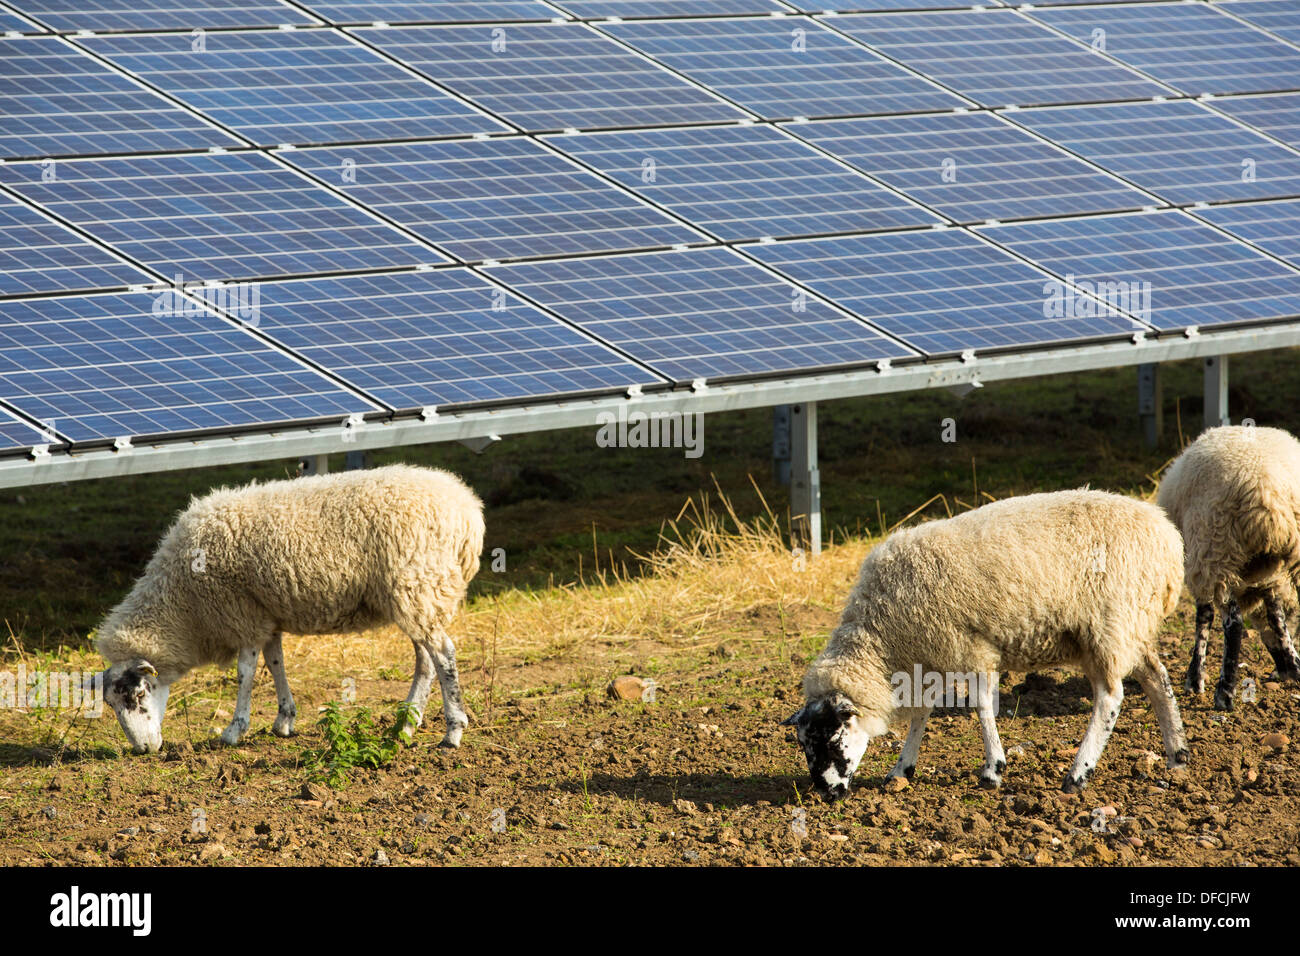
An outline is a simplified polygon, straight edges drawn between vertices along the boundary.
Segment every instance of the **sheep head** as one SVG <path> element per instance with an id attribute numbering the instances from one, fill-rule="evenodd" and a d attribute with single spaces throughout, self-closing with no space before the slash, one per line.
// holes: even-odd
<path id="1" fill-rule="evenodd" d="M 871 738 L 856 705 L 843 693 L 835 693 L 829 696 L 810 701 L 782 724 L 796 728 L 799 742 L 805 754 L 814 786 L 827 801 L 844 798 L 849 792 L 851 780 Z"/>
<path id="2" fill-rule="evenodd" d="M 156 752 L 161 749 L 162 741 L 161 727 L 166 704 L 168 687 L 160 682 L 155 667 L 141 657 L 113 664 L 95 679 L 102 679 L 104 699 L 113 709 L 133 751 L 139 754 Z"/>

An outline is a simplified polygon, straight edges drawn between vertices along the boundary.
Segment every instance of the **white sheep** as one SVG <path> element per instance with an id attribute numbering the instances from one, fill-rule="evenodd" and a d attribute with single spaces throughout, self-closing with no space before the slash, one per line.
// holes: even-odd
<path id="1" fill-rule="evenodd" d="M 136 753 L 159 750 L 169 686 L 192 668 L 210 663 L 226 666 L 237 657 L 239 685 L 234 715 L 221 740 L 234 745 L 249 728 L 252 687 L 260 650 L 275 683 L 280 706 L 272 730 L 282 737 L 292 733 L 296 710 L 284 670 L 281 631 L 309 634 L 350 632 L 393 622 L 409 636 L 415 646 L 415 675 L 407 700 L 412 706 L 408 737 L 420 723 L 435 671 L 441 686 L 447 731 L 442 745 L 457 747 L 468 720 L 462 704 L 453 644 L 446 630 L 479 566 L 484 530 L 481 501 L 457 477 L 439 470 L 398 465 L 221 489 L 192 501 L 165 535 L 141 577 L 99 628 L 97 648 L 111 665 L 102 674 L 104 693 Z"/>
<path id="2" fill-rule="evenodd" d="M 1300 680 L 1300 661 L 1293 646 L 1288 619 L 1295 620 L 1297 575 L 1300 571 L 1300 442 L 1282 429 L 1250 426 L 1225 426 L 1208 429 L 1175 460 L 1160 484 L 1157 500 L 1183 534 L 1186 559 L 1185 580 L 1197 606 L 1195 640 L 1185 688 L 1198 694 L 1204 691 L 1204 660 L 1216 607 L 1222 615 L 1225 634 L 1223 665 L 1213 701 L 1217 710 L 1232 710 L 1244 626 L 1242 618 L 1264 607 L 1271 629 L 1259 629 L 1280 679 Z"/>
<path id="3" fill-rule="evenodd" d="M 838 626 L 804 678 L 806 705 L 784 723 L 795 726 L 815 785 L 828 800 L 843 796 L 871 738 L 882 735 L 895 717 L 911 720 L 902 754 L 889 776 L 912 778 L 931 703 L 898 692 L 902 675 L 983 676 L 974 695 L 985 752 L 980 784 L 998 787 L 1006 762 L 995 724 L 995 694 L 1000 671 L 1069 666 L 1081 668 L 1094 687 L 1094 713 L 1062 789 L 1078 793 L 1097 762 L 1121 709 L 1124 677 L 1135 676 L 1153 705 L 1170 768 L 1187 762 L 1186 741 L 1168 676 L 1155 651 L 1157 626 L 1175 607 L 1182 586 L 1182 546 L 1178 532 L 1158 507 L 1113 494 L 1076 490 L 1012 498 L 893 534 L 866 557 Z"/>

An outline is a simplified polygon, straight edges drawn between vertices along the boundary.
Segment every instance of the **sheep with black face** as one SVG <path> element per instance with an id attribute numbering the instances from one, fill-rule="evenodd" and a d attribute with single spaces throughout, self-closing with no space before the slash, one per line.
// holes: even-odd
<path id="1" fill-rule="evenodd" d="M 992 676 L 975 682 L 972 697 L 986 750 L 980 784 L 998 787 L 1006 760 L 995 725 L 997 679 L 1002 671 L 1070 667 L 1082 670 L 1094 687 L 1094 711 L 1062 790 L 1078 792 L 1095 767 L 1120 711 L 1124 677 L 1135 677 L 1154 706 L 1170 768 L 1187 762 L 1186 742 L 1168 676 L 1156 653 L 1156 629 L 1176 605 L 1182 584 L 1182 541 L 1159 507 L 1102 491 L 1076 490 L 1009 499 L 893 534 L 866 557 L 839 624 L 804 678 L 805 705 L 784 723 L 795 727 L 815 786 L 828 800 L 844 796 L 870 741 L 884 734 L 895 719 L 909 720 L 909 732 L 891 776 L 912 777 L 931 704 L 900 693 L 899 675 Z"/>

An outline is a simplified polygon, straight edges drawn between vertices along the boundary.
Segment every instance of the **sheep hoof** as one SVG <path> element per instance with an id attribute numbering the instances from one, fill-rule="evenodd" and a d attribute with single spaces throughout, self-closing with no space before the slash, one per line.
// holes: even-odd
<path id="1" fill-rule="evenodd" d="M 1234 704 L 1232 694 L 1222 687 L 1216 688 L 1214 699 L 1214 709 L 1221 711 L 1234 711 Z"/>
<path id="2" fill-rule="evenodd" d="M 449 729 L 445 736 L 440 742 L 438 746 L 444 748 L 449 748 L 454 749 L 460 746 L 463 733 L 463 728 L 459 728 Z"/>
<path id="3" fill-rule="evenodd" d="M 1068 794 L 1076 794 L 1081 793 L 1085 786 L 1085 781 L 1081 779 L 1077 780 L 1067 776 L 1061 787 L 1062 792 Z"/>
<path id="4" fill-rule="evenodd" d="M 294 723 L 292 719 L 287 720 L 283 722 L 278 719 L 273 723 L 272 730 L 277 737 L 287 738 L 293 736 L 294 732 Z"/>
<path id="5" fill-rule="evenodd" d="M 232 724 L 225 729 L 220 736 L 220 740 L 224 745 L 233 746 L 239 744 L 244 734 L 244 728 Z"/>
<path id="6" fill-rule="evenodd" d="M 1002 782 L 1000 777 L 996 775 L 981 773 L 979 780 L 979 787 L 990 790 L 999 788 Z"/>
<path id="7" fill-rule="evenodd" d="M 1204 693 L 1204 679 L 1195 679 L 1189 674 L 1184 683 L 1184 691 L 1194 694 L 1199 695 Z"/>

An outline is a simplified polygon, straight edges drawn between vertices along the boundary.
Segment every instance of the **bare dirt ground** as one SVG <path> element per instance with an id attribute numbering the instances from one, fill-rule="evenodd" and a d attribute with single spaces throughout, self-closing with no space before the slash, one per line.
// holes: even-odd
<path id="1" fill-rule="evenodd" d="M 411 671 L 409 644 L 400 634 L 286 639 L 286 659 L 299 705 L 299 736 L 285 740 L 269 734 L 275 699 L 264 669 L 255 692 L 253 732 L 235 749 L 211 745 L 210 734 L 228 719 L 235 691 L 232 673 L 196 672 L 176 686 L 165 730 L 166 750 L 151 757 L 122 756 L 123 737 L 111 717 L 70 723 L 65 714 L 7 713 L 0 720 L 0 864 L 401 865 L 730 865 L 882 864 L 905 865 L 1300 865 L 1300 764 L 1293 749 L 1260 743 L 1267 733 L 1298 739 L 1296 686 L 1265 684 L 1271 665 L 1255 634 L 1245 642 L 1242 676 L 1256 681 L 1258 698 L 1227 715 L 1179 690 L 1192 753 L 1190 771 L 1174 777 L 1145 754 L 1160 749 L 1152 708 L 1134 685 L 1127 685 L 1123 713 L 1092 782 L 1081 796 L 1062 796 L 1058 786 L 1088 719 L 1090 689 L 1080 676 L 1061 671 L 1003 677 L 999 726 L 1010 760 L 1001 791 L 982 791 L 975 779 L 982 755 L 976 721 L 967 711 L 948 711 L 932 720 L 913 785 L 897 793 L 881 788 L 901 741 L 897 735 L 872 743 L 849 800 L 828 806 L 810 792 L 801 753 L 781 720 L 798 707 L 802 669 L 821 646 L 869 542 L 848 542 L 806 565 L 755 538 L 710 554 L 697 549 L 666 563 L 662 575 L 535 595 L 478 600 L 461 621 L 462 680 L 474 720 L 457 752 L 438 749 L 442 718 L 436 710 L 412 746 L 381 770 L 358 770 L 338 790 L 308 780 L 302 751 L 321 744 L 314 713 L 351 677 L 359 704 L 387 713 L 405 695 Z M 1193 609 L 1185 602 L 1166 624 L 1161 655 L 1179 685 L 1189 656 Z M 654 678 L 658 686 L 654 703 L 610 700 L 604 687 L 620 673 Z M 1217 678 L 1217 649 L 1207 672 Z"/>

